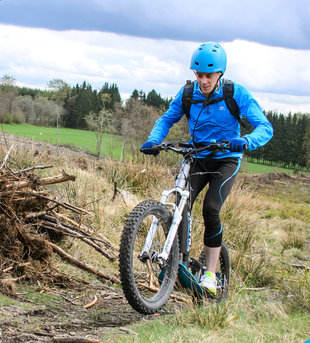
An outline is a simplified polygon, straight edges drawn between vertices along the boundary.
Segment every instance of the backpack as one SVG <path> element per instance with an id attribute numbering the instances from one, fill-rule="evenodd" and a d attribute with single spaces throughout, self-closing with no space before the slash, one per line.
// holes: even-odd
<path id="1" fill-rule="evenodd" d="M 234 84 L 231 80 L 225 79 L 223 86 L 223 97 L 218 98 L 210 100 L 194 100 L 192 99 L 194 84 L 191 80 L 187 80 L 183 90 L 182 99 L 182 103 L 183 111 L 188 120 L 190 117 L 190 108 L 193 103 L 203 103 L 207 105 L 213 104 L 225 100 L 226 105 L 230 112 L 238 121 L 241 126 L 246 127 L 245 123 L 241 120 L 240 115 L 240 110 L 238 105 L 233 97 L 234 91 Z"/>

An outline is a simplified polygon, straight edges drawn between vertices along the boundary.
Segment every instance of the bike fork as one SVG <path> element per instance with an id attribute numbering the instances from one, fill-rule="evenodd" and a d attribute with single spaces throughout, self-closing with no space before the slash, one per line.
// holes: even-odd
<path id="1" fill-rule="evenodd" d="M 184 209 L 186 203 L 189 196 L 189 191 L 183 190 L 179 191 L 181 198 L 178 207 L 173 203 L 167 203 L 166 201 L 168 197 L 176 192 L 176 188 L 169 190 L 164 190 L 161 201 L 165 205 L 174 207 L 174 212 L 172 222 L 162 251 L 159 255 L 155 257 L 158 261 L 161 266 L 164 266 L 167 260 L 178 229 L 180 223 L 182 219 L 182 213 Z M 156 233 L 158 225 L 158 218 L 154 217 L 149 231 L 142 251 L 138 258 L 142 259 L 146 259 L 150 257 L 150 252 L 152 245 L 152 243 Z"/>

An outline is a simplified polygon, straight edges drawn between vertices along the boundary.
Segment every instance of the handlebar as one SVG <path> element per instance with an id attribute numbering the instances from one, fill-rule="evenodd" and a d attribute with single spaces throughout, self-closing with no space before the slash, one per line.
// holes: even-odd
<path id="1" fill-rule="evenodd" d="M 192 155 L 206 150 L 213 151 L 221 151 L 230 150 L 230 146 L 231 146 L 229 141 L 224 141 L 222 142 L 214 142 L 210 143 L 207 145 L 198 147 L 193 144 L 184 142 L 172 143 L 174 142 L 163 142 L 163 143 L 159 145 L 155 145 L 152 147 L 148 149 L 141 149 L 141 153 L 145 150 L 151 151 L 152 154 L 156 155 L 162 150 L 166 151 L 170 150 L 175 152 L 184 156 L 187 155 Z M 178 144 L 178 147 L 176 147 L 176 144 Z"/>

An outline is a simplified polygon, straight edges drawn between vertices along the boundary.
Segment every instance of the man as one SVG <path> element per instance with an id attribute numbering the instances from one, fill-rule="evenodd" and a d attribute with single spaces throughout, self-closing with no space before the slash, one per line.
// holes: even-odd
<path id="1" fill-rule="evenodd" d="M 227 107 L 223 94 L 224 81 L 222 77 L 226 69 L 226 54 L 221 44 L 210 42 L 200 45 L 193 53 L 190 66 L 196 77 L 194 84 L 190 113 L 188 117 L 191 138 L 190 142 L 196 146 L 202 146 L 214 141 L 230 141 L 231 145 L 230 151 L 220 152 L 214 155 L 209 151 L 205 151 L 197 155 L 191 167 L 191 207 L 198 195 L 207 184 L 209 185 L 203 204 L 203 215 L 205 228 L 204 239 L 204 245 L 206 260 L 206 271 L 200 281 L 200 285 L 215 296 L 217 283 L 215 276 L 216 267 L 219 257 L 222 238 L 222 227 L 219 216 L 221 208 L 232 187 L 240 167 L 243 149 L 253 150 L 265 144 L 272 138 L 273 129 L 257 102 L 247 90 L 241 85 L 234 83 L 234 92 L 233 97 L 242 113 L 254 128 L 253 132 L 240 137 L 240 118 L 236 118 Z M 147 141 L 140 147 L 143 153 L 152 154 L 152 146 L 161 143 L 167 135 L 171 127 L 181 119 L 184 114 L 182 103 L 182 98 L 184 87 L 182 88 L 171 103 L 167 112 L 157 120 Z"/>

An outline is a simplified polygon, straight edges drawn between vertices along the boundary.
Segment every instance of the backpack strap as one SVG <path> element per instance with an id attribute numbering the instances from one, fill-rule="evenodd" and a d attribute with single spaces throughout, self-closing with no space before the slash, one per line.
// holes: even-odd
<path id="1" fill-rule="evenodd" d="M 190 110 L 192 102 L 193 93 L 194 85 L 194 81 L 192 82 L 191 80 L 187 80 L 185 85 L 184 88 L 182 96 L 182 102 L 183 112 L 186 116 L 188 120 L 190 116 Z"/>
<path id="2" fill-rule="evenodd" d="M 183 112 L 186 116 L 188 120 L 190 116 L 190 109 L 192 103 L 204 103 L 207 105 L 213 104 L 225 100 L 226 105 L 231 114 L 236 118 L 241 126 L 246 127 L 245 123 L 241 120 L 240 115 L 240 111 L 239 107 L 237 103 L 233 97 L 234 91 L 234 83 L 230 80 L 224 78 L 223 89 L 223 97 L 217 98 L 210 101 L 202 100 L 193 100 L 192 97 L 193 97 L 194 81 L 187 80 L 183 91 L 182 98 L 182 102 Z"/>
<path id="3" fill-rule="evenodd" d="M 240 115 L 240 109 L 236 101 L 233 97 L 234 91 L 234 83 L 230 80 L 226 79 L 224 80 L 223 89 L 223 95 L 226 105 L 230 112 L 238 121 L 241 126 L 246 127 L 245 123 L 241 120 Z"/>

